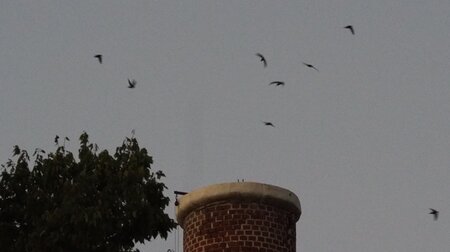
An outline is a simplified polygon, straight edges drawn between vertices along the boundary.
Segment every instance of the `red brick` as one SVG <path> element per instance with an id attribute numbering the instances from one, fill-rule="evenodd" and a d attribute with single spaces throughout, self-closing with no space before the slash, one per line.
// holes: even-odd
<path id="1" fill-rule="evenodd" d="M 295 226 L 296 220 L 295 215 L 285 209 L 257 202 L 225 202 L 221 201 L 194 210 L 186 216 L 183 224 L 184 228 L 184 252 L 295 252 Z"/>

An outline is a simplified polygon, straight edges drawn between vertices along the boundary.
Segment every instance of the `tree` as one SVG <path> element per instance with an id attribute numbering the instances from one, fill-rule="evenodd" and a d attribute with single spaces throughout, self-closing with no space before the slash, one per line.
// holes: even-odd
<path id="1" fill-rule="evenodd" d="M 159 236 L 166 239 L 169 232 L 176 227 L 176 223 L 163 211 L 169 203 L 169 198 L 164 196 L 163 192 L 166 186 L 159 180 L 166 175 L 161 171 L 152 171 L 150 166 L 154 162 L 145 148 L 140 148 L 135 137 L 126 138 L 121 146 L 116 148 L 116 153 L 112 157 L 106 149 L 97 154 L 97 145 L 88 142 L 88 134 L 84 133 L 80 137 L 80 146 L 77 160 L 65 147 L 65 138 L 63 147 L 59 145 L 54 153 L 45 154 L 44 150 L 36 149 L 33 163 L 26 151 L 14 146 L 13 155 L 15 162 L 11 159 L 4 165 L 0 177 L 0 246 L 2 251 L 29 251 L 38 252 L 51 251 L 77 252 L 86 251 L 113 252 L 132 251 L 135 243 L 153 239 Z M 58 137 L 54 140 L 58 145 Z"/>

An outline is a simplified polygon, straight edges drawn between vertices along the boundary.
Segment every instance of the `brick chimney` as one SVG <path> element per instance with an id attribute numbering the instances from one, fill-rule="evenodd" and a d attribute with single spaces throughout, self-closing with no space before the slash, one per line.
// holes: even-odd
<path id="1" fill-rule="evenodd" d="M 217 184 L 195 190 L 179 198 L 179 203 L 176 210 L 178 224 L 184 229 L 183 242 L 184 252 L 296 252 L 296 224 L 301 214 L 300 202 L 297 196 L 290 191 L 276 186 L 252 182 L 229 183 Z"/>

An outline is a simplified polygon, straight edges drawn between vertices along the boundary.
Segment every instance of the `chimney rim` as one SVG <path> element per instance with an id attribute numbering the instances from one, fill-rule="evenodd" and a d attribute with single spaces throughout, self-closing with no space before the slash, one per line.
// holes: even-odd
<path id="1" fill-rule="evenodd" d="M 228 200 L 231 202 L 238 200 L 242 201 L 266 203 L 276 205 L 274 206 L 285 208 L 293 212 L 298 220 L 301 214 L 301 208 L 300 201 L 296 194 L 291 191 L 284 188 L 268 184 L 253 182 L 235 182 L 231 183 L 223 183 L 210 185 L 196 189 L 178 198 L 179 203 L 176 207 L 176 217 L 179 224 L 183 227 L 184 220 L 188 214 L 198 208 L 215 202 Z"/>

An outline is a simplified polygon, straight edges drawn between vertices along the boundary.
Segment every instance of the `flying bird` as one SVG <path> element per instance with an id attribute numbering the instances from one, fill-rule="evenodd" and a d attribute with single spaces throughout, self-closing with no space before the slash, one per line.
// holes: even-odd
<path id="1" fill-rule="evenodd" d="M 343 28 L 350 30 L 350 31 L 354 36 L 355 34 L 354 29 L 352 25 L 348 25 Z"/>
<path id="2" fill-rule="evenodd" d="M 262 121 L 266 127 L 267 126 L 275 127 L 273 123 L 272 122 Z"/>
<path id="3" fill-rule="evenodd" d="M 310 68 L 314 69 L 319 72 L 319 70 L 313 65 L 303 62 L 304 65 Z"/>
<path id="4" fill-rule="evenodd" d="M 265 58 L 262 54 L 258 53 L 255 54 L 259 57 L 261 62 L 263 62 L 264 67 L 267 67 L 267 62 Z"/>
<path id="5" fill-rule="evenodd" d="M 269 84 L 270 85 L 283 86 L 286 84 L 284 82 L 280 81 L 274 81 Z"/>
<path id="6" fill-rule="evenodd" d="M 434 209 L 430 208 L 430 211 L 432 211 L 428 214 L 432 214 L 434 218 L 435 221 L 438 219 L 439 211 L 438 211 Z"/>
<path id="7" fill-rule="evenodd" d="M 138 83 L 133 79 L 132 80 L 128 79 L 128 84 L 129 84 L 128 88 L 135 88 L 136 84 Z"/>
<path id="8" fill-rule="evenodd" d="M 96 54 L 98 55 L 93 56 L 98 59 L 99 63 L 102 64 L 102 55 L 100 54 Z"/>

